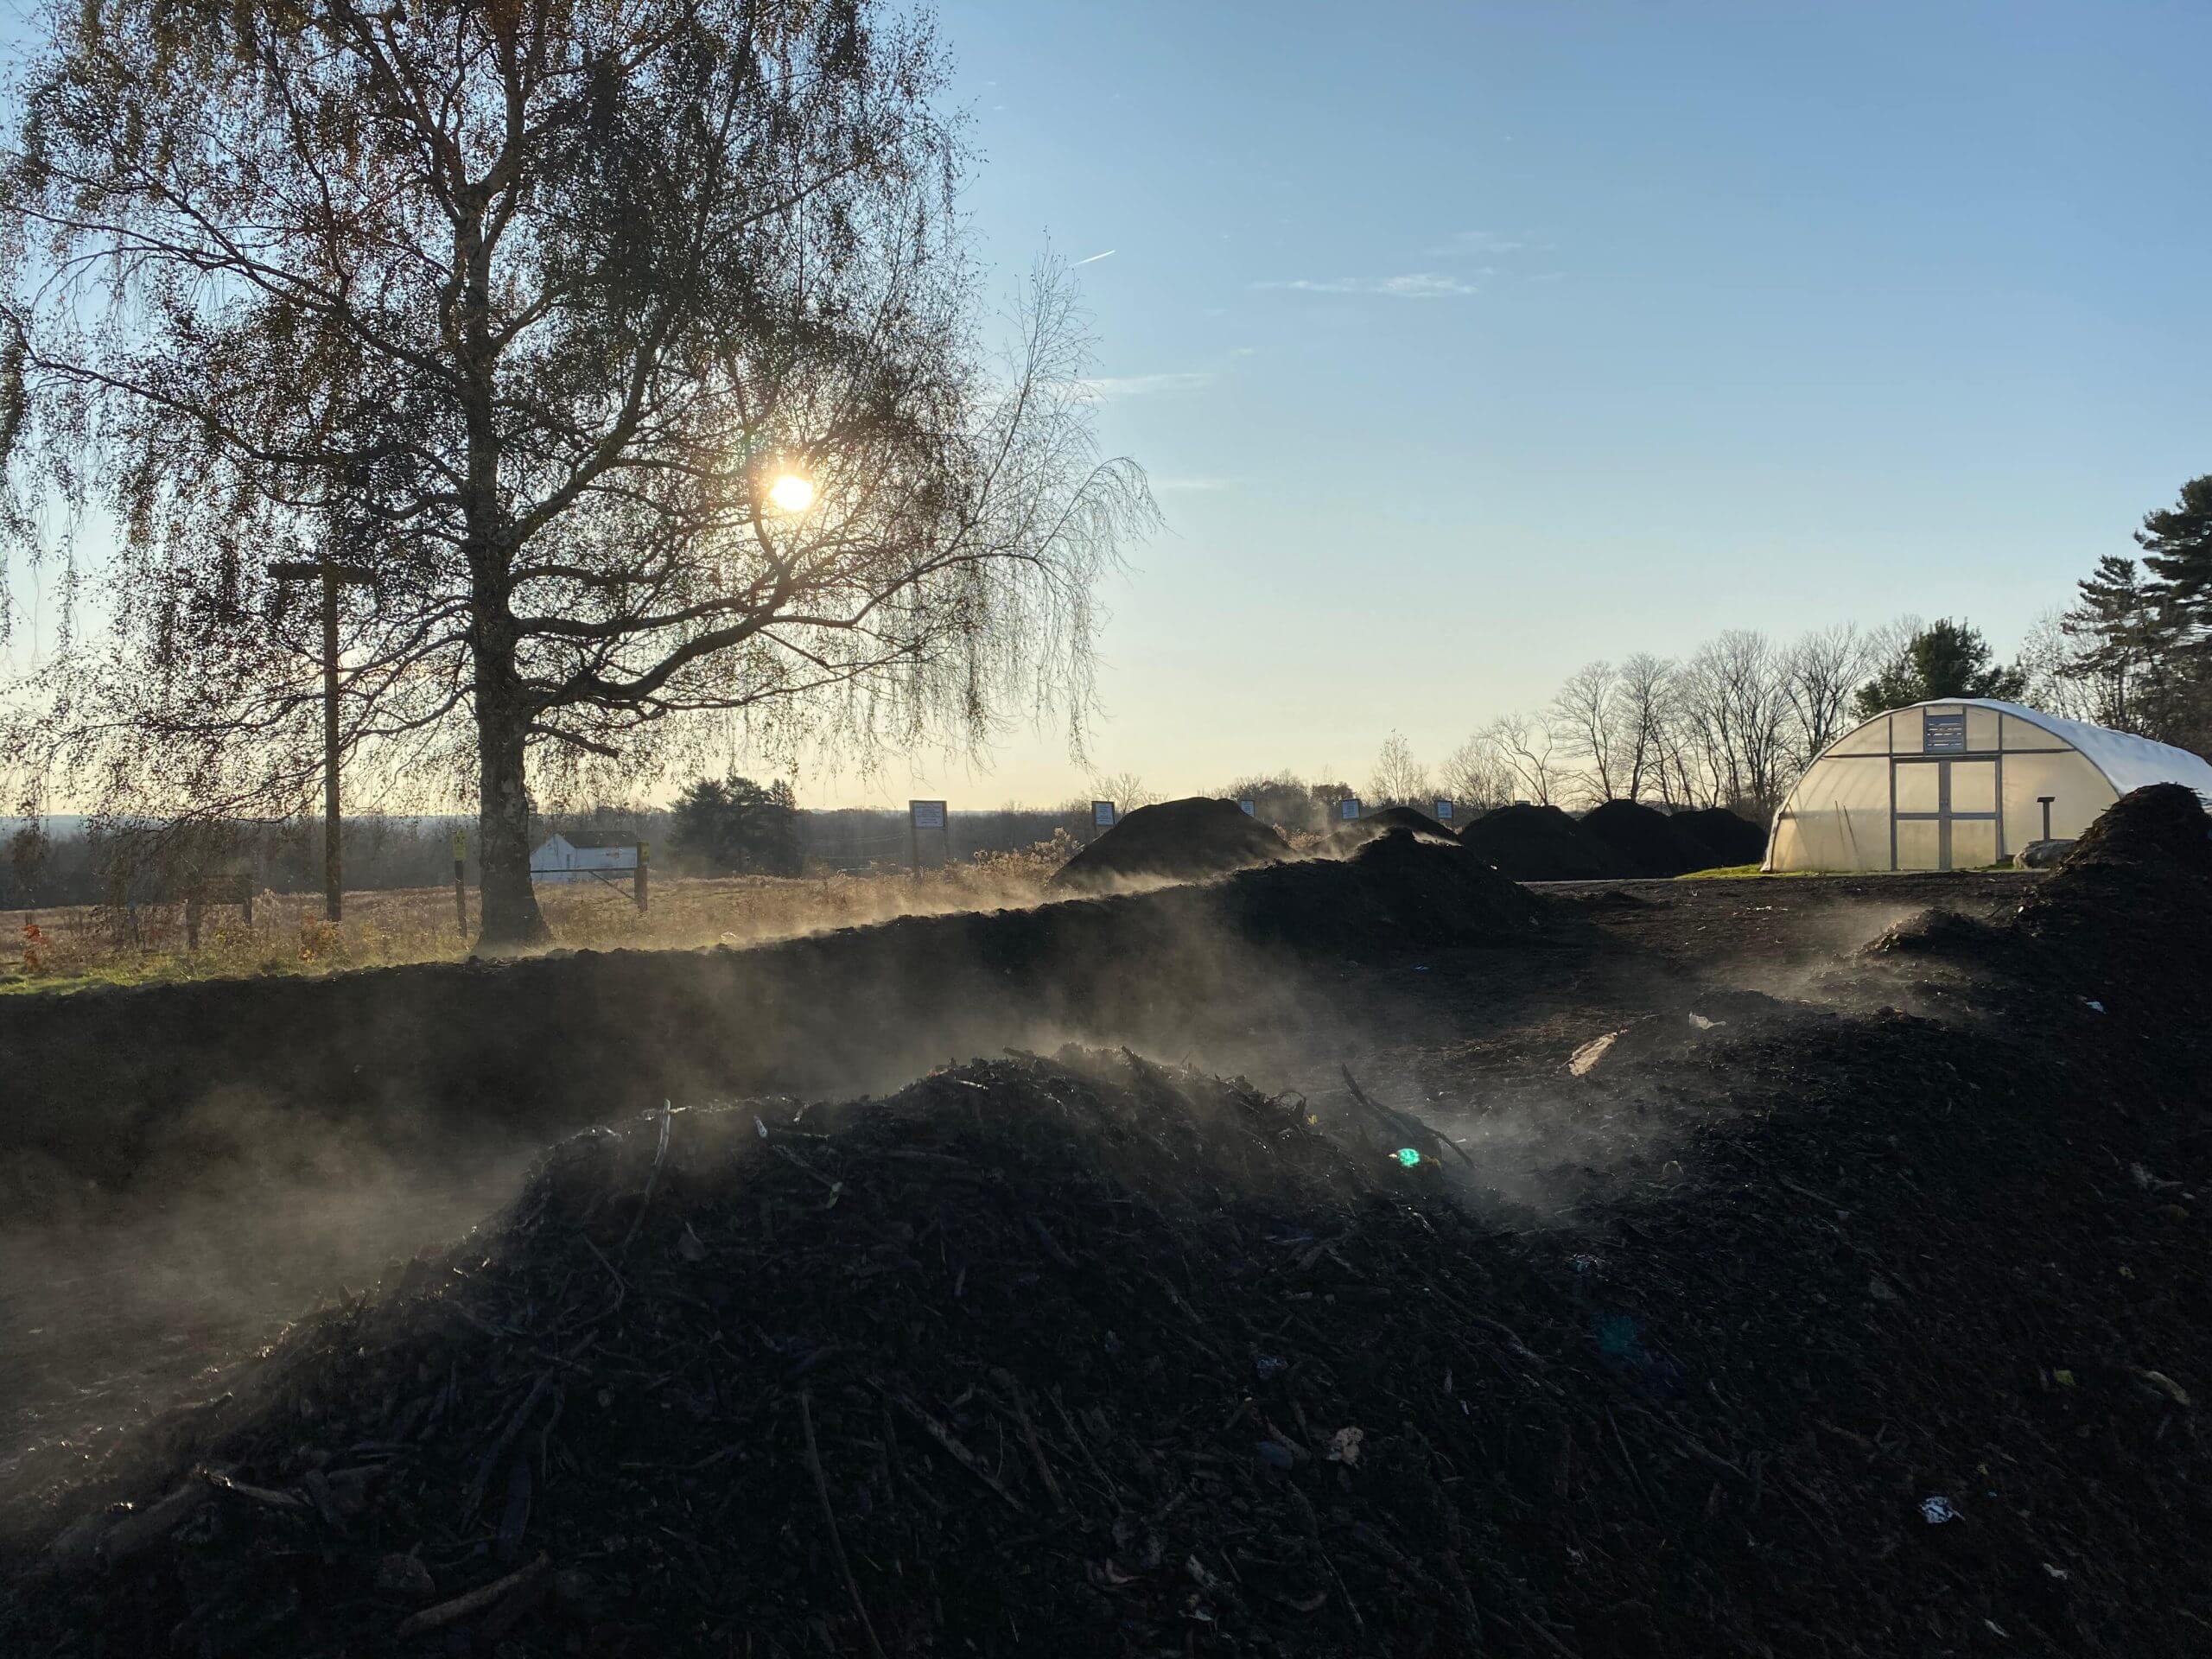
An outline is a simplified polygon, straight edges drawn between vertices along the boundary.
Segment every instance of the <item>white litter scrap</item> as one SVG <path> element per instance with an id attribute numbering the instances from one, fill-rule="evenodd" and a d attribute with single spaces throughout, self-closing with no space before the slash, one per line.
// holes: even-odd
<path id="1" fill-rule="evenodd" d="M 1945 1496 L 1933 1495 L 1923 1499 L 1919 1508 L 1924 1520 L 1930 1525 L 1941 1525 L 1961 1517 L 1961 1513 Z"/>
<path id="2" fill-rule="evenodd" d="M 1599 1065 L 1624 1033 L 1618 1030 L 1596 1038 L 1577 1048 L 1570 1057 L 1568 1066 L 1571 1075 L 1580 1077 L 1586 1075 Z"/>
<path id="3" fill-rule="evenodd" d="M 1688 1017 L 1690 1023 L 1694 1027 L 1700 1031 L 1706 1031 L 1713 1029 L 1722 1023 L 1694 1012 L 1690 1012 Z"/>

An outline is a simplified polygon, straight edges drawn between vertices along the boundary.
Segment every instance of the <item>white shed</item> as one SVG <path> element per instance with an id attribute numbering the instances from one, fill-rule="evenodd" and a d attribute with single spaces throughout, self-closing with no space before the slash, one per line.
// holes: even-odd
<path id="1" fill-rule="evenodd" d="M 533 882 L 562 882 L 633 879 L 639 862 L 640 838 L 626 831 L 574 830 L 553 835 L 530 857 Z"/>
<path id="2" fill-rule="evenodd" d="M 1880 715 L 1846 734 L 1813 761 L 1776 815 L 1764 868 L 1769 871 L 1947 870 L 1980 868 L 2009 859 L 2033 840 L 2076 838 L 2118 796 L 2152 783 L 2174 782 L 2193 789 L 2212 808 L 2212 765 L 2188 751 L 2009 702 L 1966 698 L 1923 703 Z"/>

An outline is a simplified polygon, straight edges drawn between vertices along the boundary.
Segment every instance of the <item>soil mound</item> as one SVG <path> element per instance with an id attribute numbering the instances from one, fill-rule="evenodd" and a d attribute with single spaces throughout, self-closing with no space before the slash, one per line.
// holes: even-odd
<path id="1" fill-rule="evenodd" d="M 1283 859 L 1288 849 L 1279 832 L 1243 812 L 1236 801 L 1191 798 L 1136 809 L 1067 861 L 1049 885 L 1070 893 L 1102 888 L 1129 877 L 1198 880 Z"/>
<path id="2" fill-rule="evenodd" d="M 2101 813 L 2024 903 L 2018 918 L 2020 932 L 2046 946 L 2056 972 L 2077 983 L 2079 994 L 2102 1003 L 2126 1002 L 2169 1011 L 2202 1024 L 2201 998 L 2212 972 L 2205 942 L 2212 937 L 2212 820 L 2194 792 L 2179 785 L 2160 784 L 2133 791 Z"/>
<path id="3" fill-rule="evenodd" d="M 1495 943 L 1524 937 L 1540 925 L 1537 902 L 1516 884 L 1446 837 L 1440 842 L 1398 827 L 1370 840 L 1345 859 L 1292 861 L 1233 875 L 1217 890 L 1230 925 L 1242 937 L 1298 949 L 1366 956 L 1386 940 L 1393 945 Z"/>
<path id="4" fill-rule="evenodd" d="M 1626 876 L 1609 847 L 1581 833 L 1574 820 L 1556 807 L 1516 804 L 1496 809 L 1466 826 L 1459 841 L 1502 874 L 1515 880 L 1604 880 Z"/>
<path id="5" fill-rule="evenodd" d="M 1414 808 L 1400 805 L 1383 808 L 1357 821 L 1339 825 L 1325 838 L 1329 849 L 1340 856 L 1396 828 L 1449 841 L 1458 840 L 1452 830 L 1439 821 Z"/>
<path id="6" fill-rule="evenodd" d="M 1767 835 L 1759 826 L 1723 806 L 1674 813 L 1668 820 L 1690 852 L 1700 860 L 1691 869 L 1710 869 L 1758 863 L 1765 858 Z"/>
<path id="7" fill-rule="evenodd" d="M 1679 834 L 1670 817 L 1636 801 L 1613 800 L 1604 803 L 1584 816 L 1577 826 L 1582 835 L 1607 847 L 1624 875 L 1639 878 L 1672 877 L 1702 866 L 1701 854 Z"/>

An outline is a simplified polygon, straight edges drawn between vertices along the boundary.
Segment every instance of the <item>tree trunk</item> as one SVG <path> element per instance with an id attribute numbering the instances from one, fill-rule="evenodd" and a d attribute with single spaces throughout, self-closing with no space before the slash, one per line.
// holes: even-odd
<path id="1" fill-rule="evenodd" d="M 501 949 L 548 943 L 551 934 L 535 898 L 529 867 L 529 806 L 526 785 L 525 747 L 529 715 L 523 704 L 514 668 L 512 639 L 501 630 L 480 624 L 475 648 L 475 705 L 480 755 L 480 946 Z"/>

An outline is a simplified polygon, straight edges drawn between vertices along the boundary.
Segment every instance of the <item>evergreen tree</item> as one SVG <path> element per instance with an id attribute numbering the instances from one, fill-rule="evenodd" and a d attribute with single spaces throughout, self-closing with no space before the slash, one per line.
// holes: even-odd
<path id="1" fill-rule="evenodd" d="M 2135 538 L 2164 599 L 2171 605 L 2191 637 L 2183 643 L 2200 652 L 2212 651 L 2212 474 L 2184 482 L 2176 507 L 2147 514 Z"/>
<path id="2" fill-rule="evenodd" d="M 2137 560 L 2109 554 L 2101 558 L 2095 571 L 2078 584 L 2079 601 L 2059 619 L 2062 631 L 2077 649 L 2063 671 L 2068 677 L 2088 682 L 2095 690 L 2094 719 L 2114 728 L 2166 740 L 2174 720 L 2177 676 L 2176 652 L 2184 629 L 2177 609 L 2159 584 L 2146 581 Z"/>
<path id="3" fill-rule="evenodd" d="M 765 787 L 733 772 L 722 780 L 702 779 L 686 787 L 675 804 L 671 839 L 674 849 L 687 861 L 715 874 L 798 874 L 803 861 L 795 798 L 789 784 L 779 781 Z"/>
<path id="4" fill-rule="evenodd" d="M 1923 702 L 1955 698 L 2018 699 L 2025 689 L 2025 674 L 2018 666 L 1999 666 L 1981 632 L 1963 622 L 1943 618 L 1914 633 L 1856 694 L 1853 707 L 1858 719 L 1867 720 L 1887 710 Z"/>

